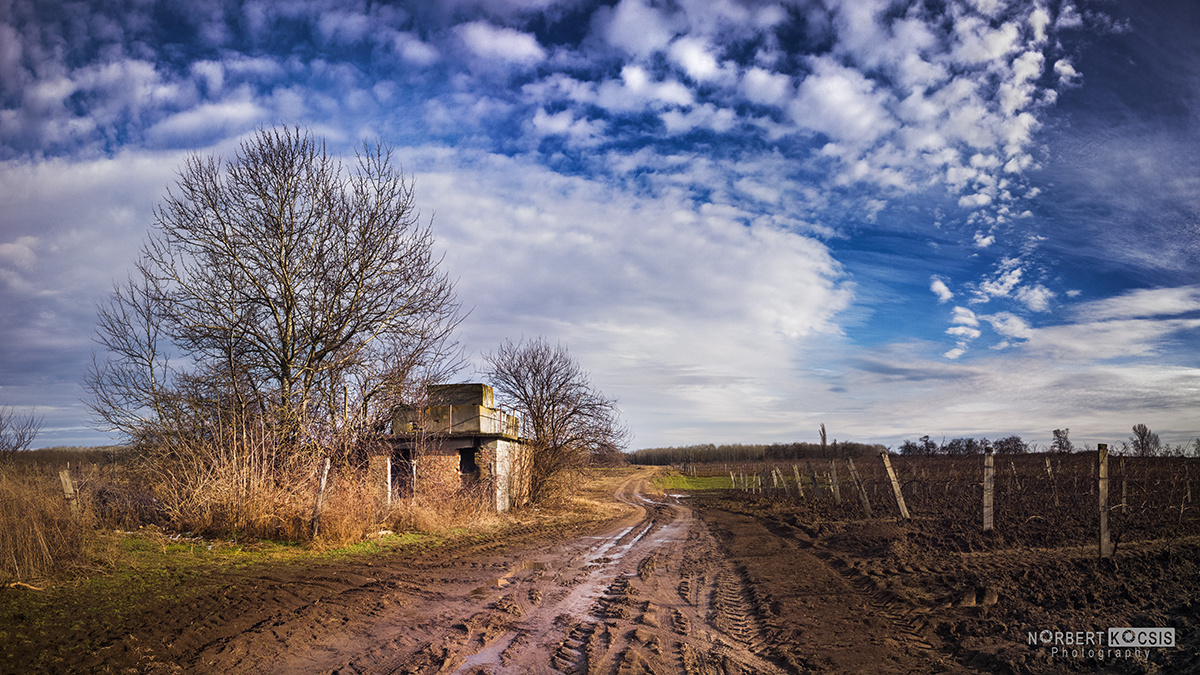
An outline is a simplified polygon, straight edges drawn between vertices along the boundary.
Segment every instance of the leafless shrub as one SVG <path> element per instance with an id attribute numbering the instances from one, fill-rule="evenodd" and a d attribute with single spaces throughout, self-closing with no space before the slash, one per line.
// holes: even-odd
<path id="1" fill-rule="evenodd" d="M 605 397 L 591 386 L 588 375 L 562 345 L 552 346 L 542 337 L 526 342 L 514 343 L 506 340 L 495 352 L 484 356 L 489 367 L 488 376 L 497 392 L 520 414 L 525 431 L 531 442 L 531 500 L 542 503 L 560 496 L 569 485 L 572 472 L 583 466 L 593 454 L 608 454 L 624 447 L 629 432 L 620 423 L 616 401 Z"/>
<path id="2" fill-rule="evenodd" d="M 10 458 L 17 452 L 27 450 L 42 428 L 42 418 L 31 414 L 26 416 L 18 415 L 11 406 L 0 406 L 0 459 Z"/>

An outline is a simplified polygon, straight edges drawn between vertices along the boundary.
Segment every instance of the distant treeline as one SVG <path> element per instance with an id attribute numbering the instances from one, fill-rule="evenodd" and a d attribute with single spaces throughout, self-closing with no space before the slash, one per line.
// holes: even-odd
<path id="1" fill-rule="evenodd" d="M 1038 451 L 1040 449 L 1024 442 L 1020 436 L 1012 435 L 992 442 L 985 438 L 979 439 L 968 437 L 951 439 L 947 442 L 944 438 L 940 443 L 933 441 L 929 435 L 920 437 L 916 442 L 907 439 L 899 448 L 899 453 L 907 455 L 963 455 L 982 454 L 989 447 L 999 454 L 1021 454 Z M 1071 452 L 1069 443 L 1065 447 L 1053 447 L 1054 452 Z M 1063 433 L 1062 438 L 1067 438 Z"/>
<path id="2" fill-rule="evenodd" d="M 834 441 L 827 444 L 801 442 L 763 445 L 730 444 L 726 445 L 705 444 L 677 447 L 650 448 L 637 450 L 630 454 L 630 460 L 633 464 L 646 465 L 667 465 L 697 463 L 731 463 L 760 461 L 874 456 L 888 450 L 884 445 Z"/>
<path id="3" fill-rule="evenodd" d="M 110 464 L 116 462 L 121 463 L 133 458 L 136 454 L 127 446 L 57 446 L 55 447 L 21 451 L 8 456 L 7 460 L 20 465 L 44 464 L 51 465 L 63 465 L 69 463 L 73 466 L 84 464 Z"/>

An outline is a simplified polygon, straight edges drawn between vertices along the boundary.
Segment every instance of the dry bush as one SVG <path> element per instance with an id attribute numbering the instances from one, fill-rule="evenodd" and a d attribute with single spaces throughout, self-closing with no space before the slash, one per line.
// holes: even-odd
<path id="1" fill-rule="evenodd" d="M 448 495 L 434 496 L 426 494 L 418 495 L 416 499 L 409 498 L 395 501 L 384 522 L 388 530 L 440 534 L 459 528 L 485 526 L 502 519 L 490 505 L 491 492 L 486 484 L 479 484 Z"/>
<path id="2" fill-rule="evenodd" d="M 93 532 L 88 511 L 79 518 L 74 518 L 63 496 L 61 484 L 49 476 L 5 467 L 0 473 L 0 582 L 22 581 L 60 574 L 85 563 L 88 558 Z"/>
<path id="3" fill-rule="evenodd" d="M 320 518 L 317 541 L 320 546 L 340 546 L 360 541 L 373 531 L 377 531 L 381 522 L 382 508 L 376 493 L 369 484 L 366 472 L 347 467 L 330 473 Z M 310 504 L 310 516 L 315 497 L 314 490 Z"/>

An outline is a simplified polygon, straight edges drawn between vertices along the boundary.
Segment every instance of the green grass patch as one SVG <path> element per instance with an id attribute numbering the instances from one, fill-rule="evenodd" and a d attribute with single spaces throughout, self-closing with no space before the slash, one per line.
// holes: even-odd
<path id="1" fill-rule="evenodd" d="M 657 476 L 654 480 L 656 486 L 664 491 L 673 490 L 687 490 L 696 491 L 726 489 L 732 489 L 731 479 L 727 476 L 689 476 L 673 472 L 668 474 Z"/>

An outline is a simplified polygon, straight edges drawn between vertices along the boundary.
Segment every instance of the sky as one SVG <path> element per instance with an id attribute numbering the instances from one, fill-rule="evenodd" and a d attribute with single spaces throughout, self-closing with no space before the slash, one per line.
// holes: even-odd
<path id="1" fill-rule="evenodd" d="M 400 3 L 0 0 L 0 403 L 45 420 L 35 447 L 110 443 L 90 422 L 81 381 L 95 357 L 95 308 L 128 273 L 150 229 L 153 212 L 190 153 L 229 158 L 255 129 L 288 124 L 310 129 L 346 158 L 364 141 L 384 141 L 416 183 L 416 197 L 469 315 L 458 335 L 475 367 L 503 341 L 543 336 L 568 348 L 601 392 L 617 399 L 635 448 L 693 444 L 813 441 L 824 423 L 830 438 L 896 445 L 906 439 L 1009 436 L 1046 446 L 1062 427 L 1076 444 L 1120 443 L 1142 422 L 1171 444 L 1200 438 L 1200 42 L 1200 4 L 1187 0 L 1090 1 L 658 0 L 450 0 Z"/>

